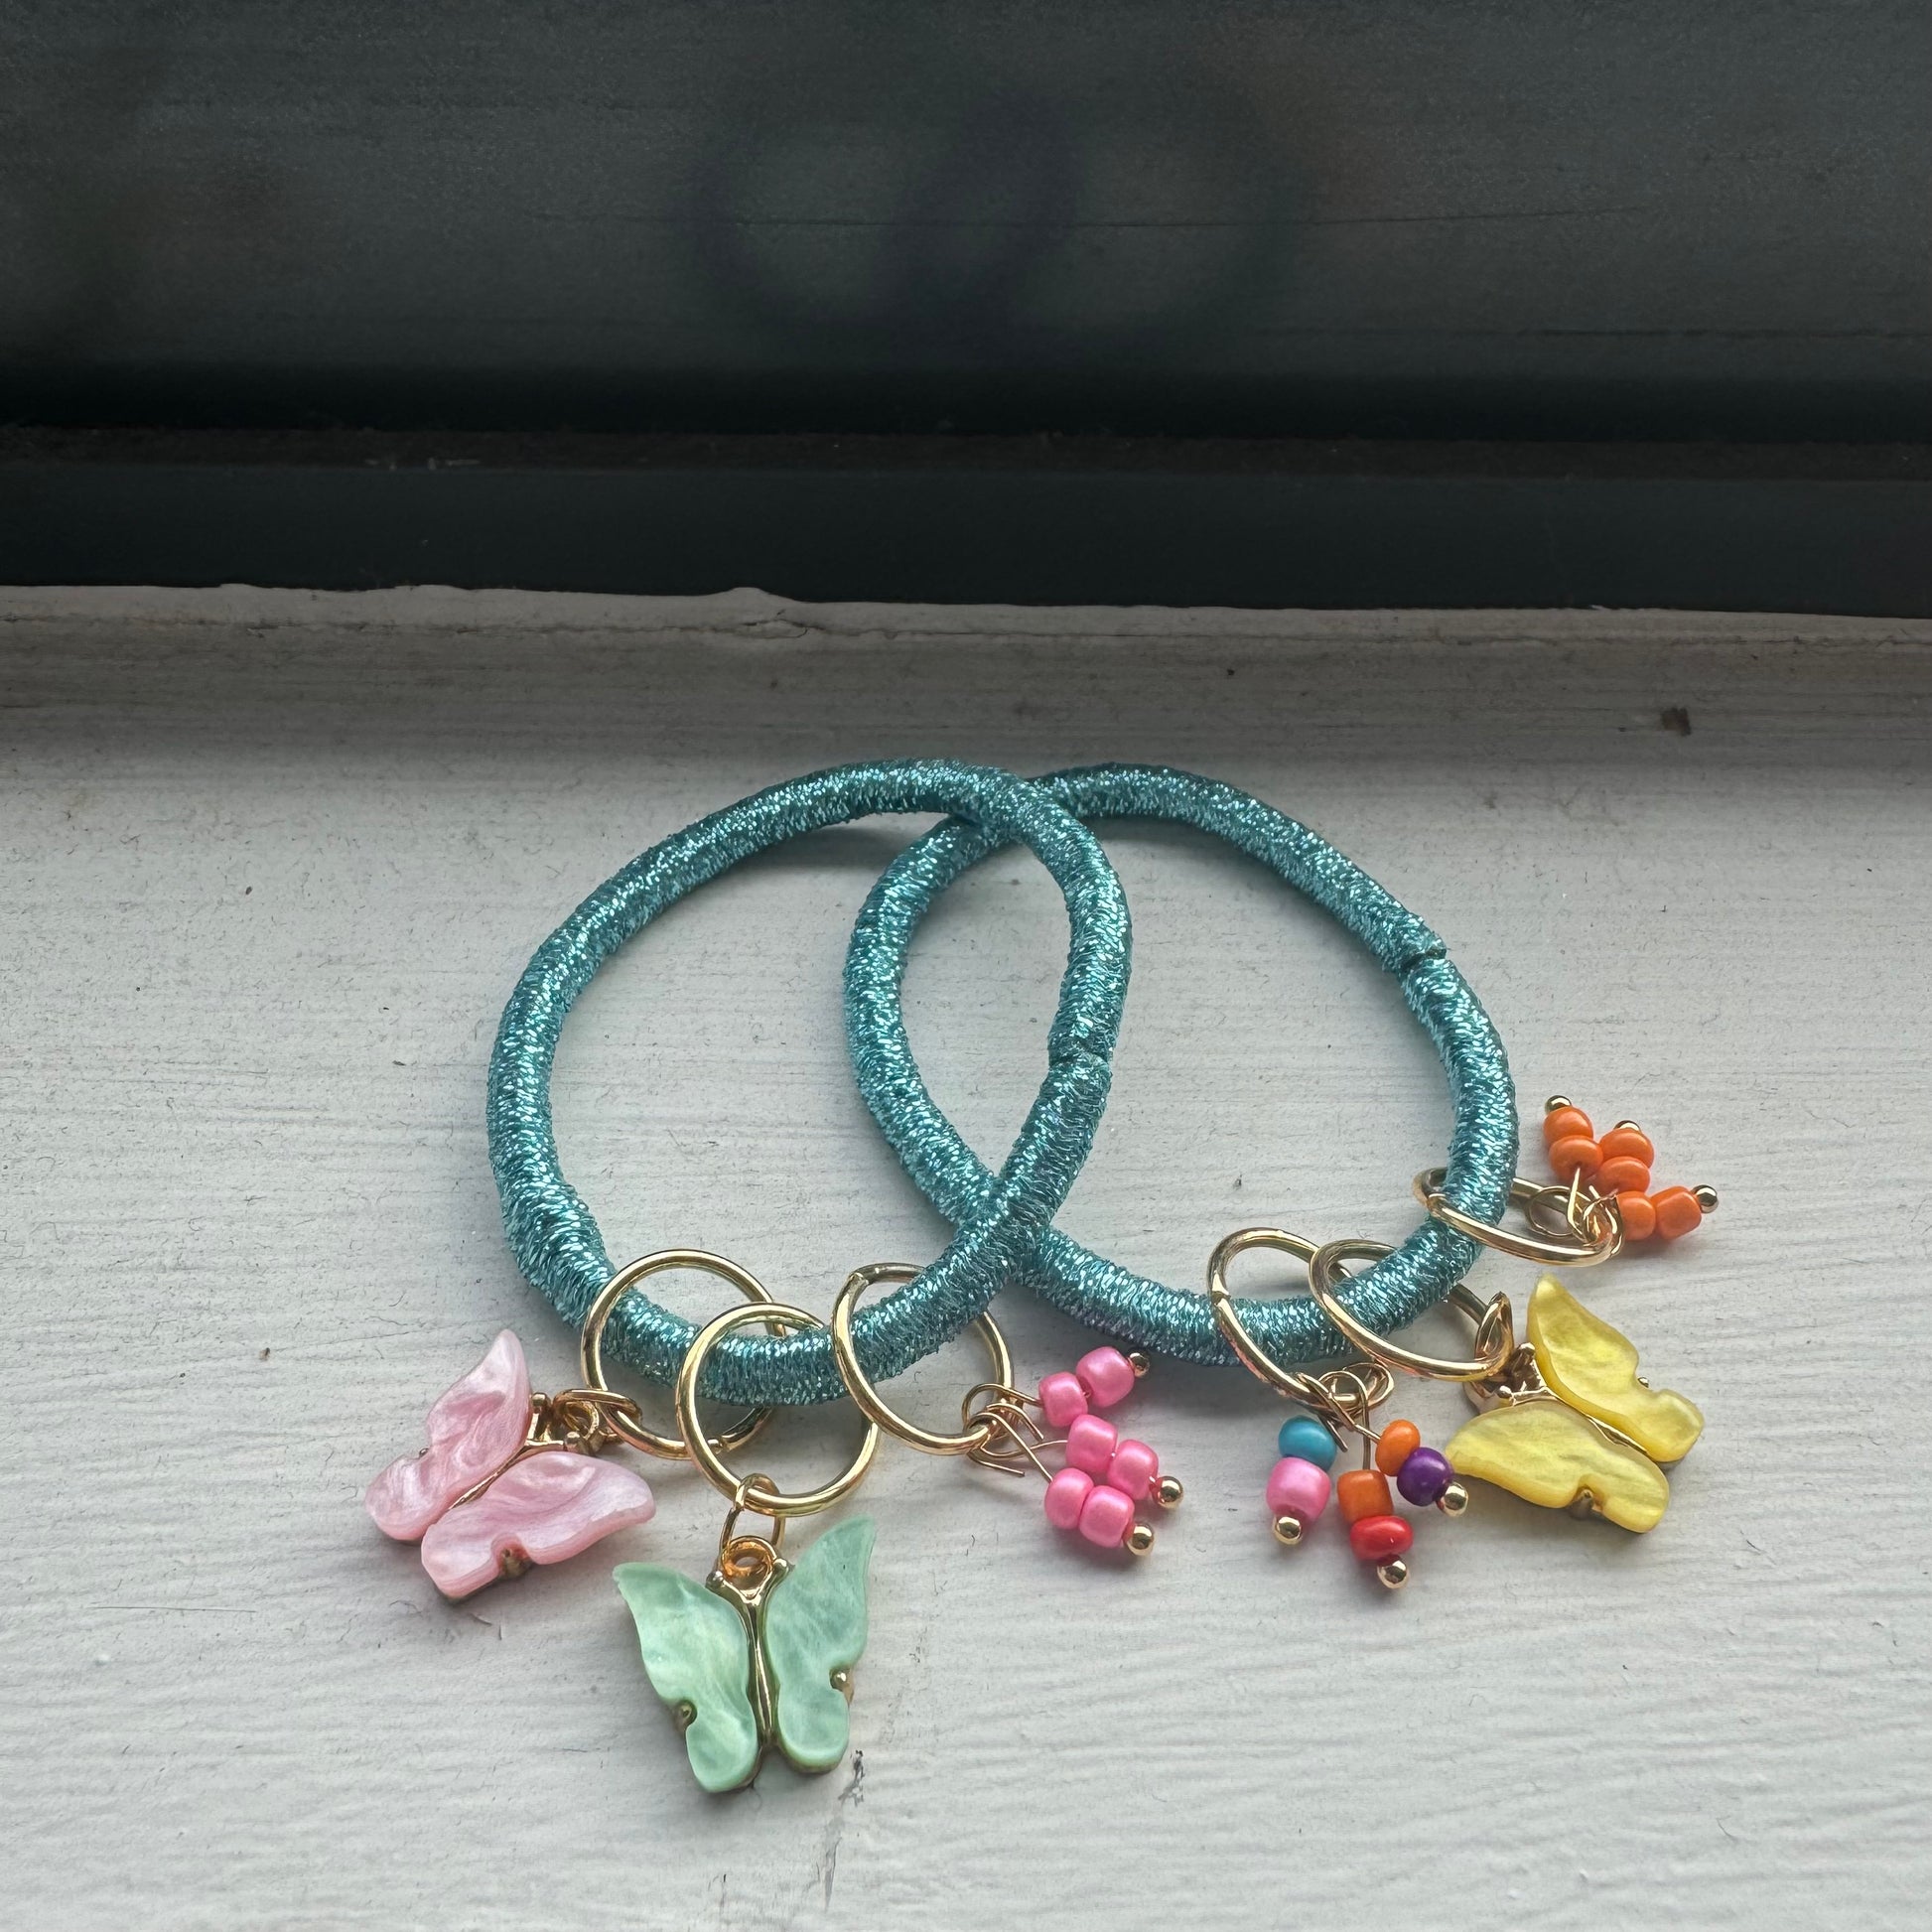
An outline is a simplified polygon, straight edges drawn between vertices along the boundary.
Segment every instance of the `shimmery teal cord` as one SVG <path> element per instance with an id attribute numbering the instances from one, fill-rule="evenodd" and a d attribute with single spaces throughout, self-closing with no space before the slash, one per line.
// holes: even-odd
<path id="1" fill-rule="evenodd" d="M 1515 1097 L 1502 1044 L 1475 996 L 1447 957 L 1444 942 L 1358 868 L 1308 828 L 1232 786 L 1182 771 L 1157 766 L 1107 765 L 1057 773 L 1035 782 L 1084 821 L 1131 817 L 1169 820 L 1205 830 L 1253 857 L 1333 915 L 1399 981 L 1405 1000 L 1438 1048 L 1448 1074 L 1455 1114 L 1444 1190 L 1451 1203 L 1488 1220 L 1502 1212 L 1518 1150 Z M 999 837 L 956 821 L 939 827 L 909 847 L 883 876 L 861 912 L 846 959 L 846 1020 L 855 1071 L 868 1106 L 917 1184 L 956 1223 L 974 1214 L 991 1177 L 927 1093 L 905 1035 L 900 994 L 908 947 L 920 921 L 944 888 L 1000 847 Z M 1135 1275 L 1048 1227 L 1023 1269 L 1024 1284 L 1077 1318 L 1150 1349 L 1198 1362 L 1232 1362 L 1204 1299 Z M 1475 1260 L 1476 1245 L 1431 1218 L 1342 1292 L 1349 1310 L 1382 1333 L 1404 1325 L 1441 1300 Z M 1252 1333 L 1283 1362 L 1333 1358 L 1346 1351 L 1341 1337 L 1309 1297 L 1237 1304 Z"/>
<path id="2" fill-rule="evenodd" d="M 854 1324 L 861 1358 L 874 1378 L 891 1377 L 935 1349 L 983 1311 L 1056 1213 L 1088 1153 L 1108 1092 L 1111 1058 L 1130 970 L 1130 924 L 1122 888 L 1095 839 L 1045 793 L 1005 772 L 944 759 L 858 763 L 781 783 L 707 817 L 651 848 L 591 895 L 537 951 L 506 1005 L 489 1066 L 487 1135 L 507 1237 L 525 1275 L 575 1326 L 614 1271 L 593 1214 L 562 1175 L 551 1120 L 549 1079 L 559 1033 L 572 1004 L 605 961 L 662 909 L 751 855 L 810 831 L 880 812 L 949 813 L 984 834 L 993 848 L 1024 840 L 1040 857 L 1065 896 L 1071 932 L 1057 1012 L 1048 1039 L 1048 1073 L 998 1177 L 981 1171 L 950 1247 L 912 1282 L 861 1311 Z M 702 1387 L 711 1396 L 741 1404 L 802 1404 L 833 1399 L 844 1392 L 824 1329 L 798 1335 L 730 1337 L 716 1349 Z M 635 1292 L 619 1303 L 606 1329 L 605 1348 L 660 1382 L 672 1380 L 697 1327 Z"/>

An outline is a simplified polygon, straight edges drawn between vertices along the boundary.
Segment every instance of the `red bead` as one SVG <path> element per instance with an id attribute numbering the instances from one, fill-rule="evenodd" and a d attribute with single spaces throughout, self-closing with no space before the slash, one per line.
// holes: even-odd
<path id="1" fill-rule="evenodd" d="M 1361 1562 L 1378 1564 L 1402 1555 L 1412 1549 L 1414 1537 L 1413 1527 L 1407 1519 L 1393 1514 L 1367 1516 L 1350 1524 L 1349 1539 L 1353 1553 Z"/>

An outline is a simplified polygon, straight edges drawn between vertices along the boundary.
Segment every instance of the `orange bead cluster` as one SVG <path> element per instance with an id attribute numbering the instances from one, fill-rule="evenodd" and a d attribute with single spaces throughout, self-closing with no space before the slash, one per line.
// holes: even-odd
<path id="1" fill-rule="evenodd" d="M 1567 1184 L 1577 1177 L 1601 1195 L 1614 1198 L 1625 1241 L 1678 1239 L 1694 1230 L 1718 1202 L 1710 1188 L 1673 1185 L 1651 1192 L 1654 1145 L 1634 1122 L 1622 1121 L 1597 1138 L 1588 1115 L 1560 1095 L 1547 1102 L 1542 1132 L 1557 1178 Z"/>

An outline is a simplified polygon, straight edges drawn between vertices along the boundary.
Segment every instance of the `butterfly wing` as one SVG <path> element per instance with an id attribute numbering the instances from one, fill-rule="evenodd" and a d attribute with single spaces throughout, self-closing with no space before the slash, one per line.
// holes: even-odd
<path id="1" fill-rule="evenodd" d="M 562 1563 L 618 1529 L 647 1522 L 654 1513 L 654 1496 L 645 1480 L 624 1465 L 558 1449 L 527 1456 L 511 1465 L 478 1497 L 445 1512 L 421 1537 L 424 1568 L 443 1594 L 458 1599 L 530 1565 Z"/>
<path id="2" fill-rule="evenodd" d="M 625 1564 L 614 1570 L 614 1579 L 632 1614 L 647 1675 L 655 1692 L 685 1721 L 685 1743 L 692 1771 L 705 1791 L 725 1792 L 749 1783 L 758 1768 L 760 1746 L 758 1723 L 751 1700 L 752 1636 L 738 1607 L 683 1574 L 657 1565 Z"/>
<path id="3" fill-rule="evenodd" d="M 417 1454 L 400 1457 L 373 1480 L 364 1496 L 366 1509 L 383 1532 L 402 1541 L 418 1541 L 456 1498 L 505 1464 L 523 1444 L 529 1421 L 529 1381 L 523 1353 L 514 1333 L 501 1330 L 479 1366 L 446 1392 L 431 1409 L 426 1424 L 428 1447 Z"/>
<path id="4" fill-rule="evenodd" d="M 1637 1379 L 1638 1353 L 1624 1336 L 1581 1306 L 1555 1279 L 1546 1277 L 1537 1283 L 1528 1310 L 1527 1330 L 1544 1380 L 1565 1402 L 1618 1431 L 1659 1463 L 1673 1463 L 1687 1453 L 1701 1434 L 1705 1421 L 1696 1406 L 1674 1391 L 1649 1389 Z"/>
<path id="5" fill-rule="evenodd" d="M 1613 1440 L 1559 1400 L 1535 1399 L 1492 1409 L 1470 1420 L 1449 1440 L 1445 1452 L 1457 1473 L 1482 1479 L 1543 1507 L 1568 1508 L 1587 1492 L 1594 1508 L 1612 1522 L 1635 1533 L 1649 1530 L 1662 1517 L 1669 1501 L 1669 1481 L 1648 1457 Z"/>
<path id="6" fill-rule="evenodd" d="M 842 1760 L 849 1738 L 847 1695 L 831 1681 L 834 1672 L 849 1670 L 862 1655 L 867 1637 L 867 1576 L 875 1529 L 870 1518 L 854 1518 L 822 1534 L 800 1558 L 766 1600 L 760 1636 L 773 1691 L 775 1738 L 788 1759 L 801 1770 L 826 1771 Z"/>

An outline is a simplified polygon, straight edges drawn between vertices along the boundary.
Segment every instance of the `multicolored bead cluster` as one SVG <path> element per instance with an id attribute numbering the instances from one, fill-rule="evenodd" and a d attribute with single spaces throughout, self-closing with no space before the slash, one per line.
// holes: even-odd
<path id="1" fill-rule="evenodd" d="M 1074 1531 L 1098 1547 L 1122 1547 L 1141 1555 L 1153 1546 L 1154 1530 L 1136 1517 L 1136 1504 L 1147 1501 L 1170 1510 L 1180 1502 L 1183 1488 L 1174 1477 L 1161 1475 L 1157 1452 L 1143 1442 L 1122 1438 L 1115 1426 L 1091 1411 L 1118 1404 L 1147 1370 L 1146 1359 L 1105 1345 L 1082 1356 L 1073 1371 L 1048 1374 L 1039 1384 L 1037 1402 L 1049 1428 L 1064 1432 L 1065 1466 L 1049 1479 L 1044 1498 L 1045 1517 L 1058 1529 Z"/>
<path id="2" fill-rule="evenodd" d="M 1588 1115 L 1561 1094 L 1546 1100 L 1542 1132 L 1553 1169 L 1561 1182 L 1582 1184 L 1614 1201 L 1624 1241 L 1675 1240 L 1695 1230 L 1719 1202 L 1712 1188 L 1674 1185 L 1650 1192 L 1655 1150 L 1650 1138 L 1632 1121 L 1620 1121 L 1599 1138 L 1595 1134 Z"/>
<path id="3" fill-rule="evenodd" d="M 1266 1499 L 1277 1540 L 1290 1547 L 1298 1545 L 1327 1505 L 1332 1488 L 1348 1530 L 1351 1550 L 1359 1561 L 1374 1566 L 1379 1581 L 1392 1589 L 1407 1582 L 1406 1556 L 1414 1542 L 1413 1524 L 1394 1510 L 1390 1476 L 1406 1501 L 1418 1507 L 1434 1505 L 1449 1515 L 1459 1514 L 1468 1500 L 1446 1456 L 1422 1444 L 1420 1430 L 1409 1420 L 1390 1421 L 1378 1434 L 1363 1429 L 1364 1446 L 1374 1443 L 1374 1465 L 1346 1471 L 1331 1481 L 1329 1472 L 1340 1448 L 1329 1428 L 1312 1416 L 1296 1416 L 1284 1423 L 1278 1437 L 1279 1457 L 1267 1481 Z"/>

